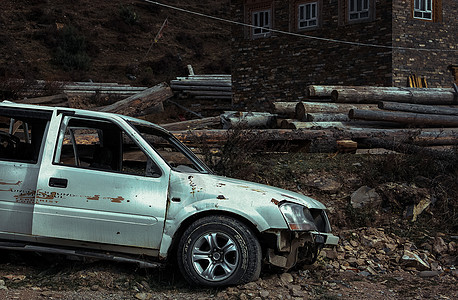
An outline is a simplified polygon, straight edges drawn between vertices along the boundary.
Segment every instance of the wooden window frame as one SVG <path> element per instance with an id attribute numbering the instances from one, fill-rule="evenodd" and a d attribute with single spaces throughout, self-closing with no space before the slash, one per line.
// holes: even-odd
<path id="1" fill-rule="evenodd" d="M 360 21 L 365 20 L 370 18 L 371 2 L 370 0 L 348 0 L 348 17 L 349 21 Z M 358 8 L 358 5 L 362 6 Z M 355 16 L 355 18 L 352 17 Z"/>
<path id="2" fill-rule="evenodd" d="M 368 6 L 367 10 L 364 12 L 367 12 L 367 17 L 363 17 L 359 18 L 351 19 L 351 13 L 361 13 L 364 11 L 355 11 L 351 12 L 351 6 L 350 1 L 357 1 L 355 0 L 339 0 L 338 4 L 339 8 L 339 25 L 343 26 L 348 25 L 362 23 L 371 22 L 375 20 L 376 12 L 376 0 L 367 0 Z"/>
<path id="3" fill-rule="evenodd" d="M 303 1 L 296 1 L 294 4 L 294 8 L 292 11 L 293 16 L 294 27 L 298 32 L 303 31 L 314 30 L 321 27 L 321 6 L 322 8 L 321 0 L 310 0 L 306 1 L 302 0 Z M 308 5 L 315 6 L 315 18 L 301 20 L 300 13 L 301 15 L 301 7 L 304 7 Z M 309 22 L 311 21 L 315 21 L 314 25 L 301 26 L 301 22 Z"/>
<path id="4" fill-rule="evenodd" d="M 442 20 L 442 0 L 411 0 L 411 17 L 416 20 L 430 22 L 441 22 Z M 431 3 L 430 9 L 428 11 L 428 7 L 424 8 L 426 9 L 422 9 L 421 10 L 420 3 L 430 1 Z M 429 12 L 431 13 L 431 18 L 427 18 L 423 17 L 424 13 L 428 13 Z M 422 16 L 419 16 L 418 13 L 422 13 Z"/>
<path id="5" fill-rule="evenodd" d="M 247 0 L 244 2 L 245 16 L 245 21 L 247 24 L 254 25 L 254 15 L 257 13 L 268 12 L 269 16 L 269 27 L 265 27 L 270 29 L 274 28 L 274 9 L 272 0 L 268 1 Z M 254 39 L 270 37 L 272 34 L 272 32 L 268 30 L 264 31 L 263 29 L 261 33 L 255 33 L 256 28 L 252 27 L 246 27 L 245 36 L 248 38 Z"/>

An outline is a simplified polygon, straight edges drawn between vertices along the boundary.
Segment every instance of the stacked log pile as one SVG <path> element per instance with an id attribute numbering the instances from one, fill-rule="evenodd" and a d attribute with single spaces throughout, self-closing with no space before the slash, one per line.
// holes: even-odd
<path id="1" fill-rule="evenodd" d="M 456 134 L 458 130 L 458 92 L 453 89 L 439 88 L 415 88 L 322 86 L 313 85 L 308 87 L 308 101 L 296 102 L 277 102 L 272 104 L 272 112 L 283 118 L 278 120 L 278 126 L 284 129 L 321 130 L 339 132 L 341 138 L 357 140 L 360 145 L 401 149 L 400 144 L 409 144 L 409 150 L 413 152 L 422 150 L 413 146 L 419 144 L 423 146 L 442 146 L 458 145 L 458 140 Z"/>
<path id="2" fill-rule="evenodd" d="M 176 92 L 179 97 L 184 98 L 191 97 L 198 100 L 213 99 L 232 100 L 232 92 L 231 75 L 190 75 L 186 77 L 177 77 L 177 79 L 171 81 L 171 87 L 174 92 Z"/>

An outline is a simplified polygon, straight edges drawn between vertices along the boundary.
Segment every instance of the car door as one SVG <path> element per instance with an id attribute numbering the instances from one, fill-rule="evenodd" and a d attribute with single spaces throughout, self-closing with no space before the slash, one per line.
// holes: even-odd
<path id="1" fill-rule="evenodd" d="M 119 120 L 113 122 L 109 120 L 70 116 L 63 116 L 59 125 L 56 147 L 50 144 L 45 151 L 45 156 L 49 159 L 43 161 L 38 178 L 36 198 L 41 200 L 34 206 L 33 235 L 82 241 L 157 249 L 161 241 L 166 210 L 168 179 L 168 169 L 155 166 L 159 171 L 153 176 L 147 176 L 147 166 L 153 163 L 151 157 L 152 149 L 133 138 L 135 132 Z"/>
<path id="2" fill-rule="evenodd" d="M 4 237 L 10 238 L 12 234 L 30 235 L 32 231 L 33 208 L 35 203 L 35 194 L 40 166 L 42 144 L 43 138 L 46 134 L 48 130 L 48 124 L 53 112 L 44 110 L 19 108 L 11 106 L 2 106 L 0 109 L 0 228 L 1 236 L 8 235 Z"/>

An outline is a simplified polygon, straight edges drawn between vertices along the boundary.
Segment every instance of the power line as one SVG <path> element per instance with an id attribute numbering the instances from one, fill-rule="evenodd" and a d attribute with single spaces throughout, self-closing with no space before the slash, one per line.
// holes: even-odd
<path id="1" fill-rule="evenodd" d="M 359 46 L 390 49 L 393 50 L 410 50 L 421 51 L 444 52 L 457 52 L 458 50 L 456 49 L 419 48 L 407 47 L 402 47 L 382 45 L 372 44 L 368 43 L 354 42 L 335 39 L 325 38 L 313 36 L 290 32 L 268 28 L 261 27 L 245 23 L 222 18 L 201 13 L 158 2 L 154 1 L 146 0 L 141 0 L 146 2 L 171 9 L 178 11 L 203 17 L 223 22 L 230 23 L 236 25 L 258 29 L 268 30 L 268 31 L 297 37 L 329 42 L 336 43 Z"/>

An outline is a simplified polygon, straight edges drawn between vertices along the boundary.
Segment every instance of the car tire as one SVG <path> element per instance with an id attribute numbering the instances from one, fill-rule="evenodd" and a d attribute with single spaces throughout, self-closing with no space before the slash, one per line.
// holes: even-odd
<path id="1" fill-rule="evenodd" d="M 177 258 L 179 267 L 186 280 L 192 284 L 195 284 L 214 287 L 241 284 L 249 282 L 258 279 L 261 271 L 261 257 L 262 255 L 260 243 L 254 233 L 243 223 L 233 218 L 222 216 L 208 216 L 200 219 L 191 224 L 184 232 L 178 246 Z"/>

